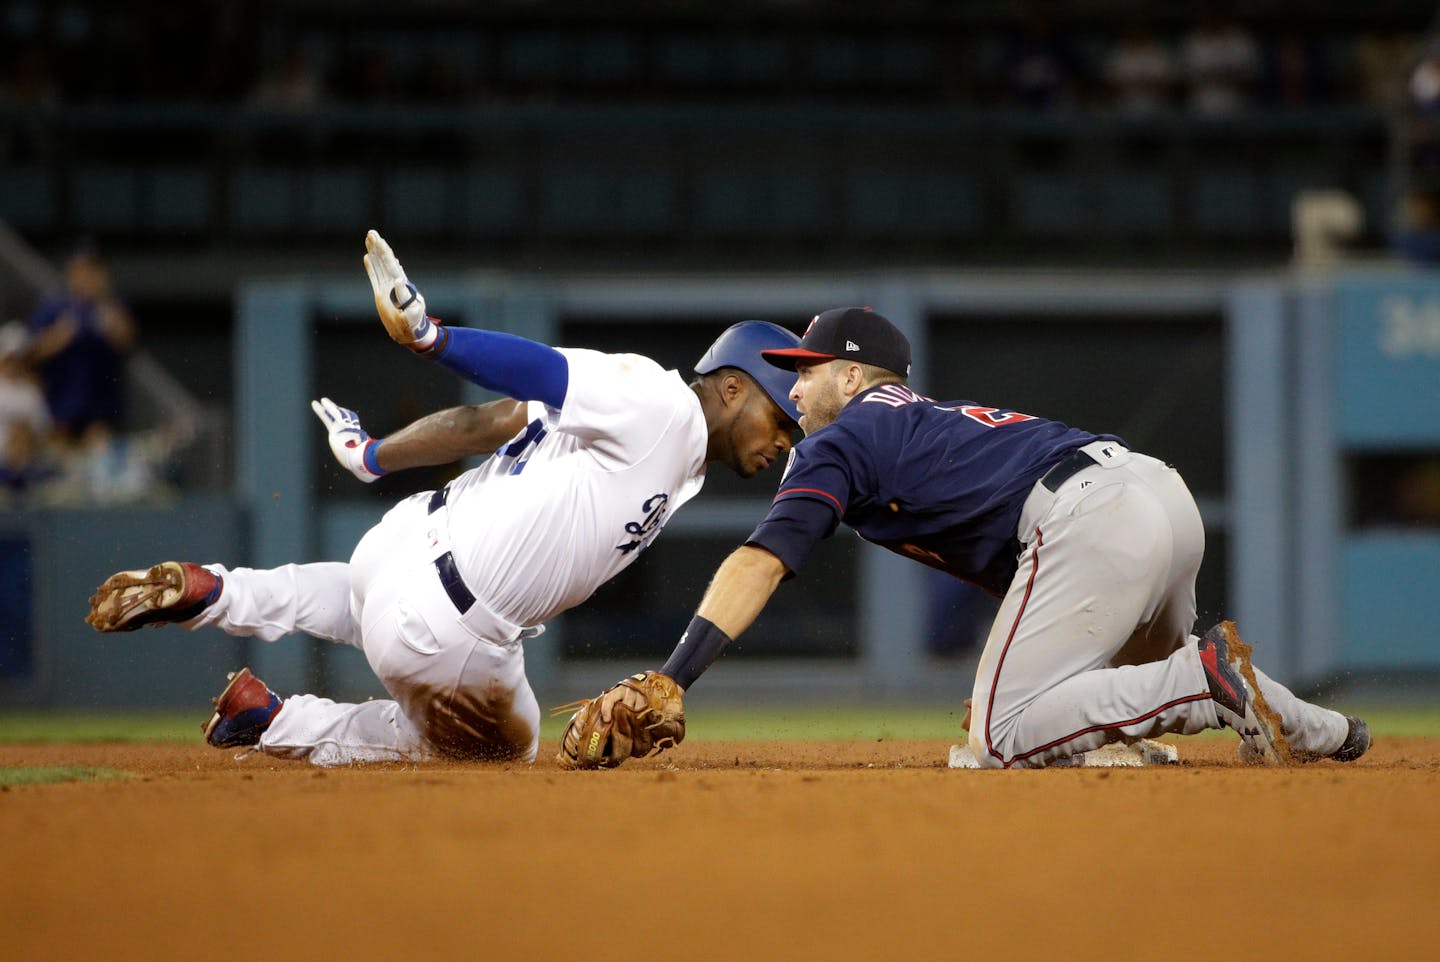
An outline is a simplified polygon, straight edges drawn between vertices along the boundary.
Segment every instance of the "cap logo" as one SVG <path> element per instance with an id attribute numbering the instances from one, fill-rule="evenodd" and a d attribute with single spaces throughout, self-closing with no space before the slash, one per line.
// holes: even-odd
<path id="1" fill-rule="evenodd" d="M 859 345 L 852 341 L 848 340 L 846 342 L 845 349 L 848 351 L 856 351 L 860 350 Z"/>
<path id="2" fill-rule="evenodd" d="M 815 325 L 818 321 L 820 315 L 815 315 L 807 327 L 803 336 L 808 336 Z"/>

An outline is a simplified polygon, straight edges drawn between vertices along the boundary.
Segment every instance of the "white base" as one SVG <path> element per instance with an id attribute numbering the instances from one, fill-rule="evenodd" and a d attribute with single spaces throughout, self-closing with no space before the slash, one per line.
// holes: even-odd
<path id="1" fill-rule="evenodd" d="M 1148 739 L 1143 739 L 1131 745 L 1115 743 L 1052 762 L 1048 767 L 1135 767 L 1179 764 L 1178 751 L 1174 745 Z M 951 745 L 948 768 L 977 769 L 981 767 L 967 745 Z"/>

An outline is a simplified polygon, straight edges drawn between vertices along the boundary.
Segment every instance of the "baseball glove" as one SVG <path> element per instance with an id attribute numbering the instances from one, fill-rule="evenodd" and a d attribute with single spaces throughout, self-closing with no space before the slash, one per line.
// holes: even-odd
<path id="1" fill-rule="evenodd" d="M 551 714 L 556 717 L 568 711 L 574 712 L 562 737 L 556 760 L 565 769 L 614 768 L 633 757 L 644 757 L 679 744 L 685 736 L 683 689 L 667 675 L 650 671 L 624 679 L 597 697 L 554 708 Z"/>

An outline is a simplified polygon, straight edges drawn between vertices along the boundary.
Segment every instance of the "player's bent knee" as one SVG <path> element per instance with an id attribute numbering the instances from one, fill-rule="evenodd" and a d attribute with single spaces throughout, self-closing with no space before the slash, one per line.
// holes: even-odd
<path id="1" fill-rule="evenodd" d="M 431 699 L 420 706 L 423 716 L 422 730 L 428 739 L 445 753 L 456 757 L 495 760 L 533 762 L 538 755 L 539 735 L 538 709 L 531 711 L 533 699 L 522 698 L 519 692 L 499 684 L 491 684 L 472 690 L 463 688 L 448 695 Z"/>
<path id="2" fill-rule="evenodd" d="M 969 738 L 969 748 L 980 768 L 1005 768 L 1003 758 L 993 755 L 984 738 L 979 734 L 972 732 Z"/>

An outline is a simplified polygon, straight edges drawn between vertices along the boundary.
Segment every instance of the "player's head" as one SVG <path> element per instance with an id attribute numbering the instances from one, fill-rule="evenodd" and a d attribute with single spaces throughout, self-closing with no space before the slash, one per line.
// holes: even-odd
<path id="1" fill-rule="evenodd" d="M 905 335 L 888 319 L 868 308 L 839 308 L 825 311 L 815 316 L 798 346 L 763 351 L 764 360 L 780 369 L 797 372 L 789 395 L 798 402 L 799 423 L 808 435 L 831 423 L 848 401 L 867 388 L 884 383 L 904 383 L 908 377 L 911 359 L 909 342 Z"/>
<path id="2" fill-rule="evenodd" d="M 789 393 L 792 381 L 773 367 L 761 354 L 777 349 L 795 348 L 801 340 L 791 332 L 775 324 L 758 320 L 746 320 L 730 326 L 716 339 L 693 368 L 697 374 L 707 374 L 724 367 L 736 368 L 748 374 L 792 420 L 798 420 L 798 413 Z"/>
<path id="3" fill-rule="evenodd" d="M 66 283 L 72 295 L 87 300 L 103 296 L 108 286 L 107 272 L 98 247 L 92 239 L 84 238 L 73 247 L 67 259 L 65 269 Z"/>
<path id="4" fill-rule="evenodd" d="M 749 319 L 728 327 L 694 366 L 704 388 L 701 395 L 709 433 L 708 460 L 725 462 L 742 477 L 751 477 L 788 452 L 800 414 L 789 394 L 793 378 L 763 361 L 762 350 L 793 347 L 800 342 L 798 336 L 772 323 Z"/>
<path id="5" fill-rule="evenodd" d="M 882 369 L 903 380 L 909 377 L 911 361 L 910 343 L 904 333 L 884 316 L 867 307 L 830 309 L 815 316 L 797 346 L 765 349 L 761 353 L 769 364 L 787 371 L 795 371 L 798 363 L 846 359 Z"/>

